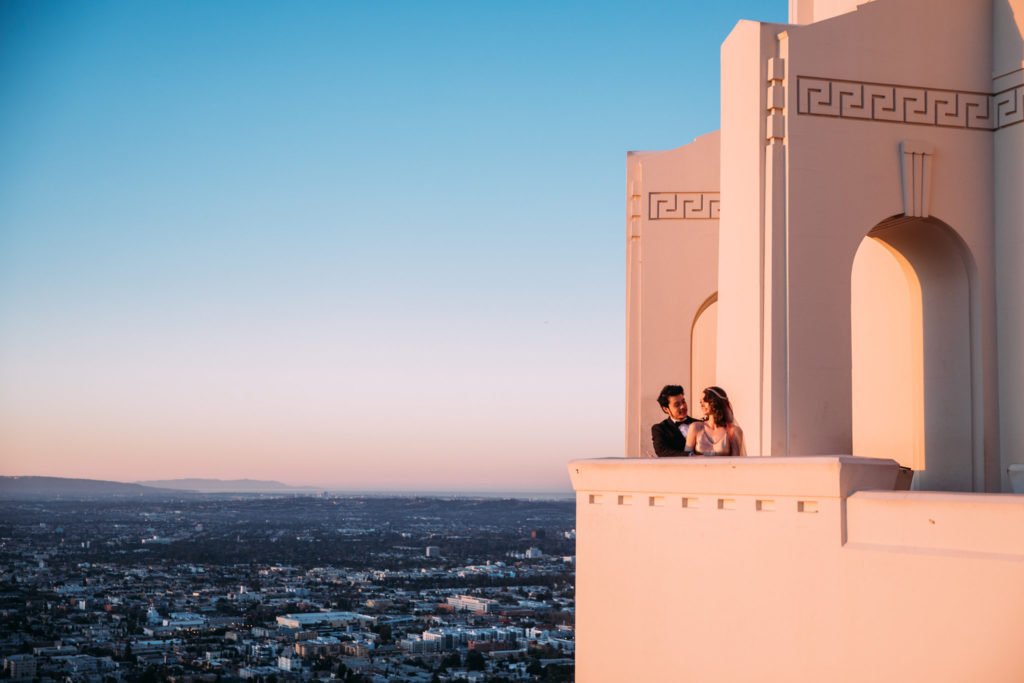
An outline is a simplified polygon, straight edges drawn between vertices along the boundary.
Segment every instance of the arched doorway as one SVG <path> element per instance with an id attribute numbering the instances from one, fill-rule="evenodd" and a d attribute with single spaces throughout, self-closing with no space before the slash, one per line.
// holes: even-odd
<path id="1" fill-rule="evenodd" d="M 982 483 L 974 478 L 981 455 L 975 443 L 975 414 L 976 378 L 973 371 L 975 327 L 972 315 L 973 273 L 969 251 L 955 232 L 939 220 L 898 217 L 881 222 L 864 238 L 854 260 L 851 279 L 852 422 L 854 455 L 891 458 L 915 470 L 914 488 L 922 490 L 974 490 Z"/>
<path id="2" fill-rule="evenodd" d="M 691 330 L 691 367 L 690 410 L 691 414 L 702 417 L 699 405 L 700 393 L 705 387 L 717 384 L 716 379 L 717 344 L 717 292 L 703 302 L 696 315 Z"/>

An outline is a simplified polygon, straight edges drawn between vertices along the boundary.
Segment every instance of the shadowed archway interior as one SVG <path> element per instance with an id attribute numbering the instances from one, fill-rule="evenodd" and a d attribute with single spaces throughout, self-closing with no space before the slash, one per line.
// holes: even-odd
<path id="1" fill-rule="evenodd" d="M 694 319 L 691 331 L 691 397 L 690 414 L 703 417 L 700 408 L 700 397 L 703 389 L 716 384 L 716 364 L 718 295 L 716 291 L 701 306 Z"/>
<path id="2" fill-rule="evenodd" d="M 879 223 L 863 240 L 854 259 L 851 278 L 852 388 L 853 455 L 891 458 L 915 470 L 914 488 L 924 490 L 979 489 L 980 450 L 975 442 L 975 397 L 979 395 L 974 371 L 975 327 L 972 317 L 973 275 L 969 251 L 952 228 L 934 218 L 920 219 L 898 216 Z"/>

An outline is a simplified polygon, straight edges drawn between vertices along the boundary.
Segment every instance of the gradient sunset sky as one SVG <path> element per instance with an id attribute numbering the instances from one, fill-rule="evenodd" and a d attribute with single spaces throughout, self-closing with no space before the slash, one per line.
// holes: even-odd
<path id="1" fill-rule="evenodd" d="M 627 150 L 674 148 L 719 127 L 719 45 L 740 18 L 784 22 L 787 2 L 273 2 L 154 2 L 0 2 L 0 474 L 81 477 L 125 481 L 185 477 L 254 478 L 353 490 L 570 491 L 565 463 L 573 458 L 623 455 L 625 156 Z"/>

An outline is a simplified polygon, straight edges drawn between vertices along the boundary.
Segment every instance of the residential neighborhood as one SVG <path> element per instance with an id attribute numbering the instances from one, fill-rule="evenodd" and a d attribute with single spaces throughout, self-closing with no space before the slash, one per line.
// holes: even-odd
<path id="1" fill-rule="evenodd" d="M 572 680 L 574 641 L 574 504 L 570 501 L 346 497 L 323 494 L 315 496 L 202 497 L 160 501 L 0 501 L 0 645 L 4 679 L 49 681 L 275 681 L 324 679 L 383 682 Z"/>

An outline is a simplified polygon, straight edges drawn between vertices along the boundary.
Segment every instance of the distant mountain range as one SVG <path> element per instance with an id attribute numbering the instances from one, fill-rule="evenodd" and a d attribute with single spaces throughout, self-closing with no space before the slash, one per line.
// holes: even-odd
<path id="1" fill-rule="evenodd" d="M 276 481 L 243 479 L 229 480 L 194 478 L 144 481 L 129 483 L 101 480 L 35 476 L 0 476 L 0 500 L 84 500 L 118 498 L 166 499 L 221 494 L 234 496 L 238 495 L 267 496 L 292 494 L 307 495 L 327 491 L 342 495 L 397 497 L 419 496 L 434 497 L 553 499 L 572 499 L 575 494 L 571 491 L 521 492 L 499 491 L 390 491 L 342 490 L 328 487 L 292 486 Z"/>
<path id="2" fill-rule="evenodd" d="M 0 476 L 0 500 L 47 500 L 51 499 L 82 500 L 108 498 L 163 498 L 201 495 L 207 493 L 307 493 L 320 490 L 312 487 L 292 487 L 276 481 L 200 479 L 184 479 L 128 483 L 100 480 L 36 476 Z"/>
<path id="3" fill-rule="evenodd" d="M 0 499 L 66 499 L 125 498 L 156 497 L 166 498 L 170 494 L 195 495 L 191 492 L 181 491 L 172 491 L 143 486 L 138 484 L 99 480 L 35 476 L 0 476 Z"/>
<path id="4" fill-rule="evenodd" d="M 292 492 L 309 492 L 323 490 L 307 486 L 291 486 L 280 482 L 259 480 L 243 479 L 230 480 L 195 478 L 142 481 L 136 483 L 143 486 L 164 489 L 184 490 L 209 493 Z"/>

